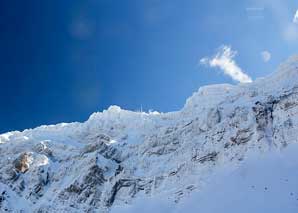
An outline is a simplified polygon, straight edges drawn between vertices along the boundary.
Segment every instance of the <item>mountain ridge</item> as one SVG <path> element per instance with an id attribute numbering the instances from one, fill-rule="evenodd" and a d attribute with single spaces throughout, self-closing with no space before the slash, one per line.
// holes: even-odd
<path id="1" fill-rule="evenodd" d="M 289 144 L 297 143 L 298 111 L 298 56 L 293 56 L 283 64 L 271 75 L 251 83 L 235 85 L 222 84 L 202 87 L 188 99 L 180 111 L 166 113 L 150 112 L 135 112 L 124 110 L 117 106 L 113 106 L 102 112 L 93 113 L 86 122 L 43 126 L 21 132 L 15 131 L 0 135 L 0 151 L 1 155 L 0 168 L 0 210 L 32 212 L 110 212 L 113 207 L 129 205 L 133 205 L 135 198 L 163 196 L 175 203 L 180 203 L 184 199 L 191 197 L 192 193 L 205 185 L 207 179 L 216 171 L 227 163 L 237 166 L 242 164 L 248 152 L 264 153 L 274 149 L 281 150 Z M 21 202 L 19 206 L 13 205 L 16 201 Z"/>

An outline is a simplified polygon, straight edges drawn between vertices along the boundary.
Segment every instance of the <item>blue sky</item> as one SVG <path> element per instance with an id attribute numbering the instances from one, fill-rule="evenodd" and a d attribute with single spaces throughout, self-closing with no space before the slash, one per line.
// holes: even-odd
<path id="1" fill-rule="evenodd" d="M 0 77 L 0 132 L 34 127 L 43 124 L 51 124 L 60 122 L 85 121 L 93 111 L 101 111 L 111 105 L 118 105 L 125 109 L 138 110 L 142 107 L 143 110 L 173 111 L 182 108 L 186 99 L 202 85 L 218 83 L 238 83 L 216 66 L 200 63 L 201 58 L 207 57 L 210 61 L 226 44 L 235 56 L 231 60 L 253 80 L 271 73 L 277 65 L 298 50 L 298 24 L 294 24 L 294 17 L 298 7 L 298 1 L 274 0 L 246 0 L 242 1 L 228 0 L 210 0 L 206 1 L 192 0 L 181 1 L 175 0 L 65 0 L 25 1 L 3 0 L 0 4 Z M 261 55 L 265 50 L 267 61 Z"/>

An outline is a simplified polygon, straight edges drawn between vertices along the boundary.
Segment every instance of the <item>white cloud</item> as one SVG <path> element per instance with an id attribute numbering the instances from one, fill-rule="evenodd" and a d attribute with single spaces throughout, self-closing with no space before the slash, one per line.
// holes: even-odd
<path id="1" fill-rule="evenodd" d="M 293 23 L 298 24 L 298 9 L 295 14 L 293 19 Z"/>
<path id="2" fill-rule="evenodd" d="M 264 62 L 266 62 L 270 61 L 271 57 L 271 53 L 268 51 L 263 51 L 262 53 L 261 51 L 261 56 Z"/>
<path id="3" fill-rule="evenodd" d="M 223 45 L 219 50 L 217 54 L 212 58 L 210 58 L 206 57 L 201 59 L 200 62 L 202 64 L 208 65 L 211 67 L 217 67 L 221 69 L 225 74 L 229 76 L 234 80 L 238 81 L 242 83 L 248 83 L 252 82 L 252 80 L 237 64 L 233 59 L 236 56 L 237 52 L 232 50 L 230 46 Z"/>

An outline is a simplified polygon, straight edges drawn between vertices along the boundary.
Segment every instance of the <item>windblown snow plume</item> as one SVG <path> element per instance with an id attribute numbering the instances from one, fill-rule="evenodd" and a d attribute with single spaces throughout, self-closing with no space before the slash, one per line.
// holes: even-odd
<path id="1" fill-rule="evenodd" d="M 206 57 L 201 59 L 200 62 L 202 64 L 208 65 L 211 67 L 217 67 L 223 70 L 226 75 L 230 76 L 233 80 L 238 81 L 241 83 L 248 83 L 252 82 L 252 80 L 237 64 L 233 59 L 237 54 L 237 52 L 232 50 L 230 46 L 225 45 L 220 48 L 218 53 L 212 58 L 210 58 Z"/>

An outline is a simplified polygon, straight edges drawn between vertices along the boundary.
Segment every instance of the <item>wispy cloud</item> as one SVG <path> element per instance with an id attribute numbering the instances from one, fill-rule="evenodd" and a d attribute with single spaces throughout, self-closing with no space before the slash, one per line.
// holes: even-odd
<path id="1" fill-rule="evenodd" d="M 293 19 L 293 23 L 298 24 L 298 9 L 295 14 Z"/>
<path id="2" fill-rule="evenodd" d="M 266 62 L 270 61 L 271 57 L 271 53 L 268 51 L 262 51 L 261 54 L 261 56 L 264 62 Z"/>
<path id="3" fill-rule="evenodd" d="M 234 60 L 234 58 L 237 54 L 237 52 L 232 50 L 230 46 L 224 45 L 223 46 L 219 48 L 219 50 L 214 57 L 210 58 L 206 57 L 201 59 L 200 62 L 201 64 L 208 65 L 211 67 L 217 67 L 221 69 L 226 75 L 230 76 L 233 80 L 238 81 L 242 83 L 248 83 L 252 82 L 252 80 L 237 64 Z"/>

